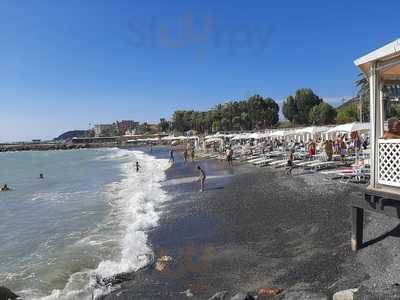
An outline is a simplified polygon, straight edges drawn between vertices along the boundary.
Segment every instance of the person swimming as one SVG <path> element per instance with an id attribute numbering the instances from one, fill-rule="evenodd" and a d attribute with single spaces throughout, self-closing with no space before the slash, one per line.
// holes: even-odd
<path id="1" fill-rule="evenodd" d="M 5 184 L 1 187 L 1 191 L 10 191 L 10 189 L 7 184 Z"/>
<path id="2" fill-rule="evenodd" d="M 139 171 L 141 167 L 139 164 L 139 162 L 136 162 L 136 172 L 140 172 Z"/>
<path id="3" fill-rule="evenodd" d="M 40 179 L 44 179 L 44 177 L 43 173 L 40 173 L 39 176 Z"/>

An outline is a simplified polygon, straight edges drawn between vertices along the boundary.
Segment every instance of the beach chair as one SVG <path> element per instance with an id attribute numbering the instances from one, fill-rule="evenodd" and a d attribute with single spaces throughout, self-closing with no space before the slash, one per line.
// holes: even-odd
<path id="1" fill-rule="evenodd" d="M 298 163 L 297 165 L 298 167 L 302 167 L 306 168 L 309 165 L 313 164 L 317 162 L 321 162 L 320 161 L 312 160 L 306 160 L 308 161 L 303 161 Z"/>
<path id="2" fill-rule="evenodd" d="M 335 166 L 338 166 L 338 162 L 336 161 L 319 161 L 312 164 L 308 165 L 307 164 L 307 168 L 311 169 L 315 171 L 323 170 L 324 169 L 331 168 Z"/>
<path id="3" fill-rule="evenodd" d="M 337 174 L 340 178 L 341 182 L 346 183 L 353 182 L 358 183 L 362 182 L 366 182 L 369 180 L 370 176 L 370 169 L 366 167 L 360 167 L 356 168 L 352 167 L 350 168 L 349 168 L 338 170 Z"/>
<path id="4" fill-rule="evenodd" d="M 269 158 L 265 159 L 261 161 L 259 161 L 255 163 L 252 164 L 259 167 L 262 167 L 266 166 L 274 160 L 272 159 L 267 159 Z"/>
<path id="5" fill-rule="evenodd" d="M 282 159 L 284 160 L 275 160 L 271 162 L 270 161 L 270 166 L 275 167 L 278 165 L 279 165 L 283 163 L 287 163 L 287 159 Z"/>
<path id="6" fill-rule="evenodd" d="M 275 165 L 275 168 L 281 168 L 287 166 L 287 160 L 286 160 L 283 162 Z M 301 160 L 295 160 L 293 161 L 294 167 L 296 167 L 296 163 L 301 162 Z"/>

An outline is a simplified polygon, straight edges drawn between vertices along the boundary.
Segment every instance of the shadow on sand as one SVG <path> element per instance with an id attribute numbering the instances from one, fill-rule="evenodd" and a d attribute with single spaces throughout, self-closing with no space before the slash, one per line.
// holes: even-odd
<path id="1" fill-rule="evenodd" d="M 378 237 L 363 243 L 361 247 L 361 249 L 365 248 L 369 246 L 379 242 L 390 236 L 393 237 L 399 238 L 400 236 L 400 224 L 390 231 L 386 233 L 385 233 Z"/>

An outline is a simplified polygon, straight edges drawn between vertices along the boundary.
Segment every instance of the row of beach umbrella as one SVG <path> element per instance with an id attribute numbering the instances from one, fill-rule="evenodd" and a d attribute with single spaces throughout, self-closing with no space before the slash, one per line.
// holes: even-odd
<path id="1" fill-rule="evenodd" d="M 312 126 L 303 128 L 286 130 L 275 130 L 268 132 L 243 133 L 233 134 L 226 134 L 218 133 L 214 135 L 205 136 L 205 140 L 212 141 L 216 141 L 224 138 L 228 138 L 232 140 L 247 140 L 254 139 L 256 140 L 268 138 L 275 138 L 292 136 L 309 135 L 324 134 L 343 133 L 347 134 L 355 131 L 362 132 L 366 132 L 370 130 L 370 123 L 359 123 L 356 122 L 352 123 L 344 124 L 332 127 L 322 126 Z"/>

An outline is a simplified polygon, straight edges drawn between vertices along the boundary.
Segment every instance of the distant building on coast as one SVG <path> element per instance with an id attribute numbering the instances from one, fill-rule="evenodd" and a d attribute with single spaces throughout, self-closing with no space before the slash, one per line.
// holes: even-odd
<path id="1" fill-rule="evenodd" d="M 125 136 L 132 136 L 146 134 L 155 134 L 160 132 L 160 129 L 158 124 L 154 124 L 144 123 L 140 124 L 138 122 L 136 127 L 135 125 L 135 128 L 131 130 L 127 130 L 125 133 Z"/>
<path id="2" fill-rule="evenodd" d="M 121 136 L 124 135 L 128 132 L 130 132 L 134 130 L 139 126 L 139 122 L 136 122 L 132 120 L 122 120 L 120 121 L 116 121 L 115 124 L 117 134 Z"/>
<path id="3" fill-rule="evenodd" d="M 94 126 L 94 129 L 95 137 L 101 137 L 110 136 L 114 135 L 115 131 L 115 125 L 113 124 L 98 124 Z"/>
<path id="4" fill-rule="evenodd" d="M 123 120 L 119 121 L 115 121 L 114 123 L 110 124 L 98 124 L 94 126 L 94 129 L 95 137 L 103 137 L 118 136 L 122 136 L 127 134 L 127 132 L 131 132 L 134 131 L 140 126 L 139 123 L 132 120 Z"/>

